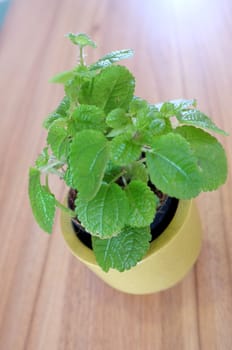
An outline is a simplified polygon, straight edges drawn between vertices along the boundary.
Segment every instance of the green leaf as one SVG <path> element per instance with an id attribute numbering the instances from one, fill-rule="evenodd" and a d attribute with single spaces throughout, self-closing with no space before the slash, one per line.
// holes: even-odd
<path id="1" fill-rule="evenodd" d="M 170 126 L 170 122 L 168 119 L 154 118 L 153 117 L 153 113 L 147 112 L 149 113 L 142 115 L 141 112 L 135 123 L 136 131 L 135 135 L 135 140 L 137 144 L 144 145 L 150 145 L 154 137 L 154 136 L 159 135 L 165 134 L 171 131 L 172 131 L 171 124 Z"/>
<path id="2" fill-rule="evenodd" d="M 114 137 L 127 133 L 125 134 L 129 134 L 131 135 L 136 132 L 135 126 L 131 124 L 127 124 L 129 125 L 124 125 L 124 126 L 119 128 L 113 129 L 107 134 L 107 137 L 111 138 L 115 138 Z"/>
<path id="3" fill-rule="evenodd" d="M 75 76 L 74 78 L 68 81 L 67 82 L 65 85 L 65 92 L 68 97 L 70 100 L 72 104 L 77 105 L 78 103 L 78 99 L 80 87 L 83 82 L 83 79 L 78 76 Z"/>
<path id="4" fill-rule="evenodd" d="M 140 143 L 147 143 L 146 139 L 151 139 L 149 138 L 156 135 L 160 135 L 168 133 L 172 131 L 172 128 L 170 120 L 166 118 L 162 118 L 162 116 L 160 112 L 153 111 L 151 112 L 147 112 L 149 113 L 142 115 L 141 113 L 138 117 L 136 121 L 136 128 L 139 132 L 137 138 Z"/>
<path id="5" fill-rule="evenodd" d="M 149 115 L 150 119 L 149 124 L 147 128 L 144 129 L 139 131 L 137 139 L 139 144 L 148 145 L 152 145 L 153 140 L 155 136 L 159 136 L 172 132 L 172 128 L 171 123 L 169 119 L 162 119 L 160 118 L 152 119 Z"/>
<path id="6" fill-rule="evenodd" d="M 175 99 L 177 100 L 173 100 L 169 101 L 175 106 L 175 109 L 182 110 L 189 109 L 194 107 L 194 109 L 197 105 L 197 103 L 196 99 Z"/>
<path id="7" fill-rule="evenodd" d="M 107 125 L 111 127 L 112 128 L 120 128 L 126 125 L 130 122 L 130 120 L 126 115 L 126 111 L 121 108 L 117 108 L 113 110 L 107 115 L 106 120 Z"/>
<path id="8" fill-rule="evenodd" d="M 136 143 L 134 139 L 133 139 L 130 133 L 125 133 L 125 134 L 115 137 L 111 142 L 111 158 L 114 163 L 118 165 L 125 165 L 134 161 L 140 157 L 141 151 L 141 146 L 137 144 Z"/>
<path id="9" fill-rule="evenodd" d="M 42 229 L 47 232 L 51 234 L 54 219 L 55 211 L 55 199 L 54 195 L 49 192 L 46 187 L 41 185 L 40 180 L 40 171 L 34 168 L 30 168 L 29 175 L 29 196 L 30 202 L 34 216 L 37 222 Z"/>
<path id="10" fill-rule="evenodd" d="M 53 122 L 61 118 L 65 118 L 67 117 L 70 106 L 70 102 L 68 97 L 66 96 L 65 96 L 60 103 L 56 110 L 52 113 L 44 120 L 43 125 L 46 129 L 50 129 L 49 128 Z"/>
<path id="11" fill-rule="evenodd" d="M 37 169 L 42 173 L 49 174 L 47 173 L 52 173 L 57 175 L 61 178 L 63 178 L 63 173 L 57 170 L 64 166 L 65 162 L 63 160 L 59 160 L 52 154 L 51 156 L 50 154 L 48 161 L 47 159 L 47 164 L 45 161 L 44 164 L 42 162 L 36 163 L 36 169 Z"/>
<path id="12" fill-rule="evenodd" d="M 144 164 L 138 162 L 134 162 L 126 166 L 126 178 L 129 180 L 139 180 L 146 183 L 148 182 L 148 175 L 147 170 Z"/>
<path id="13" fill-rule="evenodd" d="M 76 135 L 71 145 L 69 164 L 70 162 L 70 168 L 73 178 L 74 187 L 79 191 L 79 195 L 85 200 L 91 200 L 95 196 L 98 191 L 100 187 L 109 158 L 109 145 L 107 140 L 101 132 L 92 130 L 83 130 Z"/>
<path id="14" fill-rule="evenodd" d="M 124 49 L 126 50 L 120 50 L 109 53 L 101 58 L 95 63 L 90 66 L 90 70 L 95 70 L 99 69 L 104 68 L 111 65 L 111 64 L 116 62 L 120 60 L 129 58 L 133 56 L 133 51 L 129 49 Z"/>
<path id="15" fill-rule="evenodd" d="M 94 198 L 90 201 L 86 201 L 79 197 L 79 195 L 75 203 L 76 205 L 76 213 L 78 218 L 87 231 L 102 238 L 106 238 L 119 233 L 124 226 L 128 213 L 128 203 L 127 198 L 123 190 L 118 185 L 113 183 L 114 184 L 102 184 L 98 192 Z"/>
<path id="16" fill-rule="evenodd" d="M 190 126 L 184 126 L 176 129 L 177 134 L 178 133 L 185 138 L 190 144 L 196 158 L 197 158 L 198 164 L 201 170 L 200 174 L 201 176 L 201 186 L 203 191 L 211 191 L 216 189 L 226 181 L 227 173 L 227 162 L 225 152 L 221 144 L 217 140 L 217 139 L 204 131 L 200 129 Z"/>
<path id="17" fill-rule="evenodd" d="M 162 134 L 166 132 L 170 132 L 172 128 L 171 127 L 170 123 L 169 122 L 168 124 L 169 120 L 161 119 L 157 119 L 159 118 L 152 120 L 150 124 L 149 128 L 153 135 L 158 135 Z"/>
<path id="18" fill-rule="evenodd" d="M 133 96 L 135 82 L 134 78 L 130 72 L 125 67 L 121 66 L 109 66 L 101 71 L 91 82 L 85 84 L 81 89 L 79 99 L 81 104 L 88 104 L 95 105 L 103 109 L 107 113 L 114 109 L 118 108 L 122 108 L 127 110 L 129 104 Z"/>
<path id="19" fill-rule="evenodd" d="M 91 71 L 88 66 L 79 65 L 75 67 L 74 70 L 76 77 L 78 77 L 82 79 L 82 81 L 88 81 L 90 80 L 98 74 L 96 71 Z"/>
<path id="20" fill-rule="evenodd" d="M 118 235 L 109 239 L 101 239 L 97 237 L 92 237 L 93 249 L 98 263 L 106 273 L 110 268 L 116 269 L 121 272 L 128 270 L 132 267 L 136 265 L 144 256 L 147 252 L 150 246 L 149 240 L 151 240 L 150 227 L 141 228 L 137 228 L 125 227 Z"/>
<path id="21" fill-rule="evenodd" d="M 79 131 L 87 129 L 91 129 L 95 130 L 104 131 L 106 127 L 105 120 L 105 116 L 103 110 L 102 110 L 95 106 L 84 105 L 80 105 L 77 109 L 75 109 L 71 117 L 71 120 L 69 121 L 69 125 L 68 129 L 71 134 L 74 135 Z"/>
<path id="22" fill-rule="evenodd" d="M 195 107 L 197 103 L 195 99 L 177 99 L 175 100 L 171 100 L 167 102 L 164 102 L 155 104 L 156 108 L 158 108 L 158 110 L 168 117 L 172 116 L 176 114 L 176 112 L 189 109 Z"/>
<path id="23" fill-rule="evenodd" d="M 65 172 L 63 179 L 65 181 L 66 185 L 70 187 L 70 188 L 74 188 L 74 186 L 72 172 L 71 172 L 69 164 L 68 165 L 68 166 Z"/>
<path id="24" fill-rule="evenodd" d="M 139 145 L 143 145 L 142 146 L 146 145 L 146 146 L 151 144 L 153 141 L 154 136 L 152 132 L 148 129 L 149 130 L 145 129 L 144 130 L 140 130 L 137 134 L 137 135 L 135 139 L 135 143 Z"/>
<path id="25" fill-rule="evenodd" d="M 158 119 L 163 118 L 163 115 L 162 114 L 156 106 L 157 105 L 149 105 L 148 117 L 151 119 Z"/>
<path id="26" fill-rule="evenodd" d="M 147 113 L 149 110 L 149 106 L 148 102 L 138 97 L 134 96 L 131 102 L 129 107 L 129 111 L 132 115 L 136 115 L 140 112 L 142 112 Z"/>
<path id="27" fill-rule="evenodd" d="M 122 173 L 122 167 L 116 165 L 111 161 L 109 161 L 106 168 L 104 177 L 103 181 L 109 183 L 113 181 L 118 175 Z"/>
<path id="28" fill-rule="evenodd" d="M 180 199 L 188 199 L 197 196 L 201 190 L 200 171 L 197 165 L 197 160 L 192 151 L 188 142 L 180 135 L 171 133 L 154 138 L 152 151 L 147 153 L 147 164 L 152 183 L 160 190 L 164 193 Z"/>
<path id="29" fill-rule="evenodd" d="M 129 201 L 129 213 L 128 218 L 127 225 L 133 227 L 144 227 L 150 225 L 154 219 L 156 211 L 156 207 L 158 203 L 157 198 L 151 190 L 144 182 L 138 181 L 131 181 L 125 190 Z"/>
<path id="30" fill-rule="evenodd" d="M 71 79 L 74 77 L 75 73 L 74 71 L 65 71 L 60 73 L 59 73 L 55 75 L 55 76 L 51 78 L 49 82 L 54 83 L 58 83 L 65 84 Z"/>
<path id="31" fill-rule="evenodd" d="M 67 117 L 70 106 L 70 101 L 68 97 L 69 96 L 64 96 L 64 97 L 59 104 L 56 110 L 56 114 L 57 112 L 61 117 L 65 118 Z"/>
<path id="32" fill-rule="evenodd" d="M 45 166 L 45 164 L 46 166 L 49 160 L 48 147 L 45 147 L 41 153 L 36 160 L 35 164 L 38 169 Z"/>
<path id="33" fill-rule="evenodd" d="M 86 66 L 80 65 L 75 68 L 73 72 L 74 72 L 73 78 L 69 80 L 65 83 L 65 92 L 68 97 L 70 100 L 75 106 L 79 104 L 79 100 L 78 102 L 79 97 L 80 89 L 96 75 L 96 73 L 94 72 L 89 71 L 88 67 Z"/>
<path id="34" fill-rule="evenodd" d="M 195 126 L 201 128 L 210 130 L 223 135 L 227 135 L 227 133 L 221 129 L 220 129 L 214 124 L 210 118 L 198 110 L 188 110 L 177 114 L 177 118 L 181 124 L 186 124 Z"/>
<path id="35" fill-rule="evenodd" d="M 54 112 L 50 114 L 49 115 L 46 119 L 45 119 L 43 123 L 43 127 L 46 129 L 49 129 L 50 127 L 53 123 L 54 122 L 63 117 L 59 114 L 55 112 Z"/>
<path id="36" fill-rule="evenodd" d="M 54 121 L 50 127 L 48 132 L 47 143 L 50 145 L 53 152 L 57 159 L 64 161 L 67 159 L 69 153 L 69 149 L 70 143 L 69 144 L 68 134 L 66 129 L 67 123 L 65 119 L 59 119 L 55 121 Z"/>
<path id="37" fill-rule="evenodd" d="M 145 131 L 149 131 L 149 126 L 151 121 L 149 119 L 147 115 L 148 114 L 139 113 L 135 119 L 134 117 L 134 122 L 136 130 L 140 131 L 138 132 Z"/>
<path id="38" fill-rule="evenodd" d="M 66 36 L 68 37 L 73 44 L 78 45 L 78 46 L 84 48 L 82 47 L 90 46 L 94 48 L 96 48 L 97 47 L 95 42 L 93 41 L 92 40 L 89 36 L 84 33 L 80 33 L 76 34 L 72 33 L 68 33 Z"/>
<path id="39" fill-rule="evenodd" d="M 175 105 L 174 105 L 170 102 L 164 102 L 161 107 L 160 110 L 160 111 L 166 119 L 167 118 L 168 118 L 174 115 L 175 115 L 176 110 Z"/>
<path id="40" fill-rule="evenodd" d="M 145 101 L 138 98 L 135 98 L 132 102 L 130 106 L 130 111 L 134 117 L 133 120 L 136 128 L 139 132 L 138 135 L 138 139 L 143 143 L 148 137 L 148 139 L 152 136 L 161 134 L 166 133 L 171 130 L 169 120 L 164 118 L 162 114 L 154 105 L 150 105 Z"/>

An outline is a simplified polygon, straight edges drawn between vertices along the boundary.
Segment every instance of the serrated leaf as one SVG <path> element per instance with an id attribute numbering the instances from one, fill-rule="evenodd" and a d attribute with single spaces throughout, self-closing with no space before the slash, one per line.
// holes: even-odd
<path id="1" fill-rule="evenodd" d="M 68 97 L 69 96 L 64 96 L 64 97 L 59 104 L 56 110 L 56 113 L 60 114 L 63 118 L 66 118 L 68 114 L 68 111 L 70 107 L 70 101 Z"/>
<path id="2" fill-rule="evenodd" d="M 177 117 L 178 121 L 182 124 L 186 124 L 195 126 L 201 128 L 213 131 L 219 134 L 226 135 L 227 135 L 227 133 L 221 129 L 216 126 L 210 118 L 203 113 L 198 110 L 188 110 L 177 114 Z"/>
<path id="3" fill-rule="evenodd" d="M 197 106 L 197 101 L 194 99 L 177 99 L 175 100 L 171 100 L 167 102 L 164 102 L 155 104 L 156 108 L 161 112 L 168 117 L 169 117 L 176 114 L 176 112 L 183 110 L 189 109 Z"/>
<path id="4" fill-rule="evenodd" d="M 107 125 L 111 127 L 112 128 L 120 128 L 126 125 L 130 122 L 130 120 L 126 115 L 126 111 L 120 108 L 117 108 L 113 110 L 107 115 L 106 120 Z"/>
<path id="5" fill-rule="evenodd" d="M 49 129 L 48 133 L 47 142 L 50 146 L 53 152 L 57 159 L 64 161 L 67 159 L 69 152 L 69 147 L 70 145 L 68 135 L 66 128 L 67 124 L 66 120 L 61 118 L 53 122 Z"/>
<path id="6" fill-rule="evenodd" d="M 153 140 L 155 136 L 159 136 L 172 132 L 172 127 L 171 123 L 169 119 L 162 119 L 158 118 L 156 119 L 151 119 L 149 126 L 149 127 L 143 130 L 140 130 L 138 137 L 138 141 L 140 144 L 147 145 L 152 145 Z"/>
<path id="7" fill-rule="evenodd" d="M 83 200 L 79 195 L 75 203 L 76 205 L 76 213 L 81 223 L 85 228 L 89 232 L 94 235 L 104 238 L 109 237 L 116 234 L 120 232 L 124 225 L 127 218 L 128 212 L 128 203 L 127 198 L 123 190 L 118 185 L 113 183 L 114 184 L 102 184 L 96 196 L 92 200 L 88 201 Z"/>
<path id="8" fill-rule="evenodd" d="M 63 180 L 65 181 L 66 185 L 70 187 L 70 188 L 74 188 L 73 179 L 72 173 L 69 166 L 68 166 L 64 175 Z"/>
<path id="9" fill-rule="evenodd" d="M 154 138 L 151 152 L 147 152 L 147 163 L 148 169 L 152 183 L 160 190 L 164 193 L 179 199 L 188 199 L 197 196 L 201 190 L 200 171 L 197 165 L 197 160 L 192 151 L 188 142 L 180 135 L 171 133 Z"/>
<path id="10" fill-rule="evenodd" d="M 152 132 L 148 129 L 149 130 L 145 129 L 144 130 L 140 130 L 137 137 L 136 138 L 135 142 L 138 144 L 143 145 L 148 145 L 152 144 L 154 136 Z"/>
<path id="11" fill-rule="evenodd" d="M 107 140 L 101 132 L 93 130 L 83 130 L 76 135 L 71 145 L 70 150 L 70 159 L 69 159 L 71 174 L 72 172 L 74 187 L 79 191 L 79 195 L 85 200 L 91 200 L 95 196 L 98 191 L 100 187 L 109 158 L 109 145 Z"/>
<path id="12" fill-rule="evenodd" d="M 160 135 L 168 133 L 172 131 L 171 121 L 167 118 L 162 118 L 162 116 L 160 112 L 152 111 L 142 116 L 142 115 L 139 116 L 136 122 L 136 127 L 139 132 L 137 137 L 139 141 L 143 143 L 147 143 L 146 138 L 150 139 L 150 136 Z"/>
<path id="13" fill-rule="evenodd" d="M 104 68 L 111 65 L 111 64 L 116 62 L 120 60 L 129 58 L 133 56 L 133 50 L 127 49 L 123 50 L 120 50 L 109 53 L 101 58 L 95 63 L 90 66 L 90 70 L 95 70 L 99 69 Z"/>
<path id="14" fill-rule="evenodd" d="M 167 123 L 170 120 L 158 119 L 159 118 L 152 120 L 149 126 L 149 128 L 153 135 L 159 135 L 168 131 L 171 131 L 171 125 Z"/>
<path id="15" fill-rule="evenodd" d="M 148 181 L 148 175 L 147 170 L 144 164 L 137 162 L 133 162 L 126 167 L 126 178 L 130 179 L 131 180 L 139 180 L 145 183 L 149 182 Z"/>
<path id="16" fill-rule="evenodd" d="M 134 123 L 137 131 L 138 130 L 140 132 L 142 131 L 149 130 L 149 126 L 151 121 L 149 119 L 147 115 L 148 114 L 143 114 L 143 112 L 139 113 L 136 117 L 135 119 L 134 117 Z"/>
<path id="17" fill-rule="evenodd" d="M 78 103 L 78 99 L 80 87 L 83 83 L 83 78 L 77 75 L 74 78 L 68 81 L 67 82 L 65 85 L 65 92 L 68 97 L 73 104 L 75 105 Z"/>
<path id="18" fill-rule="evenodd" d="M 29 196 L 33 214 L 37 222 L 42 229 L 47 232 L 51 234 L 54 219 L 55 209 L 55 199 L 54 195 L 49 192 L 46 187 L 41 185 L 40 180 L 40 172 L 34 168 L 30 168 L 29 175 Z"/>
<path id="19" fill-rule="evenodd" d="M 74 105 L 79 105 L 79 100 L 78 102 L 79 96 L 80 88 L 84 86 L 85 83 L 91 81 L 91 80 L 96 74 L 96 73 L 89 70 L 87 66 L 79 65 L 74 69 L 74 73 L 75 73 L 72 79 L 68 80 L 65 85 L 65 92 L 68 97 L 70 100 Z"/>
<path id="20" fill-rule="evenodd" d="M 150 225 L 154 219 L 156 211 L 157 202 L 157 198 L 148 186 L 144 182 L 138 181 L 131 181 L 127 187 L 125 188 L 126 194 L 128 198 L 129 204 L 129 213 L 128 218 L 127 225 L 133 227 L 144 227 Z"/>
<path id="21" fill-rule="evenodd" d="M 68 82 L 68 81 L 74 77 L 75 73 L 74 71 L 65 71 L 60 73 L 59 73 L 52 77 L 49 81 L 49 82 L 53 83 L 57 83 L 64 84 Z"/>
<path id="22" fill-rule="evenodd" d="M 164 102 L 161 107 L 160 110 L 160 111 L 163 115 L 163 116 L 168 118 L 174 115 L 175 115 L 175 106 L 170 102 Z"/>
<path id="23" fill-rule="evenodd" d="M 79 65 L 75 67 L 74 70 L 76 76 L 83 79 L 83 81 L 87 81 L 94 77 L 98 74 L 96 71 L 91 71 L 88 66 Z"/>
<path id="24" fill-rule="evenodd" d="M 122 108 L 127 110 L 129 104 L 133 96 L 135 82 L 134 78 L 130 72 L 125 67 L 116 65 L 118 66 L 110 66 L 104 69 L 90 82 L 85 84 L 81 87 L 79 99 L 80 103 L 84 104 L 88 104 L 95 105 L 100 108 L 101 108 L 107 113 L 116 108 Z"/>
<path id="25" fill-rule="evenodd" d="M 49 129 L 50 127 L 53 123 L 54 122 L 59 119 L 63 117 L 59 114 L 55 112 L 54 112 L 50 114 L 49 114 L 47 118 L 45 119 L 43 123 L 43 127 L 46 129 Z"/>
<path id="26" fill-rule="evenodd" d="M 127 124 L 129 125 L 124 125 L 124 126 L 119 128 L 113 129 L 107 134 L 107 137 L 111 138 L 115 138 L 114 137 L 127 133 L 125 134 L 132 134 L 136 132 L 135 126 L 131 124 Z"/>
<path id="27" fill-rule="evenodd" d="M 176 109 L 182 109 L 180 110 L 188 109 L 194 107 L 194 109 L 197 105 L 197 103 L 196 99 L 177 99 L 175 100 L 171 100 L 170 102 L 174 105 Z"/>
<path id="28" fill-rule="evenodd" d="M 149 105 L 148 117 L 151 119 L 154 119 L 159 118 L 157 119 L 163 118 L 163 115 L 162 114 L 156 106 L 157 105 L 151 105 L 153 104 Z"/>
<path id="29" fill-rule="evenodd" d="M 203 191 L 211 191 L 216 189 L 226 181 L 227 173 L 227 162 L 225 152 L 221 144 L 217 140 L 217 139 L 204 131 L 198 128 L 190 126 L 186 126 L 182 127 L 178 127 L 175 131 L 185 138 L 190 144 L 196 158 L 197 158 L 198 164 L 201 170 L 200 174 L 201 176 L 201 186 Z"/>
<path id="30" fill-rule="evenodd" d="M 38 169 L 46 165 L 47 165 L 47 164 L 49 160 L 48 147 L 45 147 L 41 153 L 38 157 L 35 162 L 35 164 Z"/>
<path id="31" fill-rule="evenodd" d="M 43 125 L 46 129 L 50 129 L 49 128 L 53 122 L 61 118 L 65 118 L 67 117 L 70 105 L 69 97 L 65 96 L 60 103 L 56 110 L 52 113 L 44 120 Z"/>
<path id="32" fill-rule="evenodd" d="M 111 158 L 114 163 L 118 165 L 125 165 L 134 161 L 139 158 L 139 157 L 141 153 L 141 146 L 137 144 L 130 134 L 126 134 L 120 135 L 114 138 L 111 142 Z"/>
<path id="33" fill-rule="evenodd" d="M 73 113 L 70 120 L 69 121 L 69 125 L 68 129 L 71 134 L 71 135 L 75 135 L 77 132 L 82 130 L 89 129 L 95 130 L 104 131 L 106 127 L 105 122 L 105 116 L 103 110 L 102 110 L 95 106 L 84 105 L 80 105 Z"/>
<path id="34" fill-rule="evenodd" d="M 138 97 L 134 96 L 130 104 L 129 108 L 129 112 L 133 115 L 135 115 L 142 111 L 147 113 L 149 110 L 149 106 L 148 102 Z"/>
<path id="35" fill-rule="evenodd" d="M 73 44 L 78 45 L 78 46 L 84 48 L 82 47 L 90 46 L 94 48 L 98 47 L 96 45 L 96 44 L 87 34 L 83 33 L 73 34 L 75 33 L 69 33 L 65 36 L 67 36 Z"/>
<path id="36" fill-rule="evenodd" d="M 121 272 L 128 270 L 132 267 L 136 265 L 144 256 L 147 252 L 150 246 L 149 240 L 151 240 L 150 227 L 141 228 L 137 228 L 125 227 L 118 235 L 109 239 L 101 239 L 97 237 L 92 237 L 93 249 L 98 263 L 106 273 L 110 268 L 115 269 Z"/>

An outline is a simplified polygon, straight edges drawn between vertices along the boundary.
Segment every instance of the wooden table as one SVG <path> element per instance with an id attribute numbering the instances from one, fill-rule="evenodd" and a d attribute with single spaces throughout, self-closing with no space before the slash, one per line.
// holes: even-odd
<path id="1" fill-rule="evenodd" d="M 215 350 L 232 350 L 232 256 L 231 173 L 226 184 L 218 191 L 201 195 L 197 200 L 203 222 L 204 240 L 201 255 L 195 267 L 181 283 L 167 291 L 147 296 L 130 296 L 113 290 L 98 279 L 70 254 L 61 235 L 58 216 L 53 234 L 49 236 L 41 231 L 32 217 L 27 194 L 28 169 L 40 151 L 46 136 L 41 127 L 42 120 L 53 110 L 63 94 L 61 86 L 49 84 L 48 79 L 56 73 L 71 68 L 76 60 L 76 51 L 64 36 L 68 32 L 86 32 L 98 42 L 98 50 L 89 50 L 87 61 L 91 62 L 104 53 L 121 48 L 134 48 L 135 58 L 125 63 L 137 77 L 136 94 L 153 102 L 179 98 L 197 98 L 200 109 L 211 116 L 218 125 L 232 134 L 232 113 L 231 109 L 232 93 L 232 0 L 165 0 L 161 1 L 155 0 L 84 0 L 14 0 L 0 34 L 1 135 L 0 140 L 1 163 L 0 192 L 1 209 L 0 222 L 0 350 L 122 350 L 126 349 L 141 350 Z M 221 139 L 226 149 L 230 164 L 232 148 L 231 137 Z M 65 190 L 58 181 L 55 186 L 60 199 L 64 196 Z"/>

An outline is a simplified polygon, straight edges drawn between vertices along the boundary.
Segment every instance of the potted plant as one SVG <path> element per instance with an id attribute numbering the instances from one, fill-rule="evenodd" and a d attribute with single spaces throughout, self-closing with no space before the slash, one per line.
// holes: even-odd
<path id="1" fill-rule="evenodd" d="M 153 104 L 134 96 L 135 78 L 125 66 L 114 64 L 118 61 L 132 56 L 132 50 L 113 51 L 89 66 L 84 62 L 84 50 L 86 46 L 96 47 L 95 43 L 85 34 L 68 33 L 68 38 L 79 48 L 79 62 L 72 70 L 56 75 L 51 82 L 64 84 L 65 96 L 55 111 L 46 118 L 43 125 L 48 131 L 47 144 L 29 171 L 29 196 L 33 213 L 40 227 L 51 234 L 56 207 L 62 209 L 61 224 L 64 236 L 73 253 L 105 281 L 120 290 L 136 294 L 153 292 L 167 288 L 181 279 L 191 267 L 199 254 L 201 239 L 201 230 L 197 210 L 192 199 L 204 191 L 213 191 L 225 182 L 227 174 L 227 162 L 223 147 L 209 131 L 224 135 L 227 134 L 215 125 L 211 119 L 197 109 L 195 100 L 173 100 L 166 102 Z M 51 173 L 57 175 L 70 189 L 67 199 L 64 204 L 59 202 L 50 189 L 48 179 Z"/>

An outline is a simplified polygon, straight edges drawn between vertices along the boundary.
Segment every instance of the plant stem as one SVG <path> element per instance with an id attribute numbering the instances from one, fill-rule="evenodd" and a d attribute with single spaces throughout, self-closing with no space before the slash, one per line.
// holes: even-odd
<path id="1" fill-rule="evenodd" d="M 122 175 L 122 180 L 125 187 L 127 186 L 127 182 L 125 177 L 123 176 Z"/>
<path id="2" fill-rule="evenodd" d="M 56 199 L 55 198 L 55 202 L 56 206 L 62 210 L 67 213 L 72 217 L 75 217 L 76 215 L 74 211 L 66 207 L 62 204 Z"/>
<path id="3" fill-rule="evenodd" d="M 49 184 L 48 179 L 48 175 L 47 173 L 45 179 L 46 183 L 45 183 L 48 190 L 49 190 Z"/>
<path id="4" fill-rule="evenodd" d="M 76 215 L 74 211 L 68 208 L 61 203 L 55 198 L 55 205 L 62 210 L 67 213 L 72 217 L 76 217 Z M 48 191 L 52 194 L 52 193 L 49 187 L 48 178 L 48 174 L 46 174 L 46 186 Z"/>
<path id="5" fill-rule="evenodd" d="M 59 170 L 53 169 L 52 168 L 51 173 L 52 173 L 56 175 L 61 179 L 65 178 L 64 177 L 64 173 L 57 171 Z"/>
<path id="6" fill-rule="evenodd" d="M 152 152 L 152 148 L 149 146 L 145 146 L 142 148 L 142 152 Z"/>
<path id="7" fill-rule="evenodd" d="M 62 166 L 65 164 L 62 162 L 57 160 L 53 162 L 53 160 L 49 160 L 51 161 L 45 166 L 40 168 L 40 171 L 46 173 L 46 172 L 50 172 L 50 168 L 51 169 L 54 167 L 58 166 Z"/>
<path id="8" fill-rule="evenodd" d="M 80 65 L 84 66 L 84 53 L 83 48 L 84 47 L 80 46 L 80 55 L 79 60 L 80 58 Z"/>
<path id="9" fill-rule="evenodd" d="M 110 184 L 116 181 L 116 180 L 122 176 L 126 173 L 125 169 L 123 169 L 120 173 L 115 176 L 110 182 Z"/>
<path id="10" fill-rule="evenodd" d="M 144 163 L 146 161 L 146 157 L 144 157 L 140 159 L 136 162 L 139 163 Z"/>

